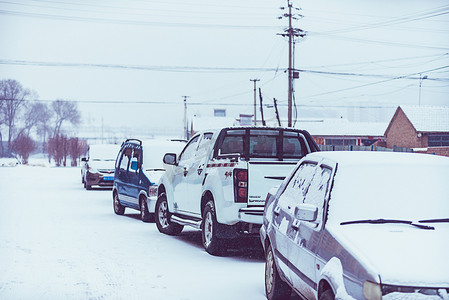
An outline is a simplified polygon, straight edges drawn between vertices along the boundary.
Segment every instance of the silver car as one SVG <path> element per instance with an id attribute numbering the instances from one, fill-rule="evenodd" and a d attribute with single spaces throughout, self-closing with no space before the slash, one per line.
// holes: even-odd
<path id="1" fill-rule="evenodd" d="M 268 194 L 262 227 L 260 233 L 266 256 L 265 273 L 265 287 L 268 300 L 289 298 L 292 290 L 307 299 L 449 299 L 449 158 L 425 154 L 373 152 L 318 152 L 307 155 L 299 162 L 293 172 L 286 178 L 278 189 L 274 189 Z"/>

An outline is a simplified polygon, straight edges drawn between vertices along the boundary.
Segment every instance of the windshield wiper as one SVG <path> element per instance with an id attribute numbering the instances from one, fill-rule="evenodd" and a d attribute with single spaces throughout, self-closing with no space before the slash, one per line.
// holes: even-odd
<path id="1" fill-rule="evenodd" d="M 442 218 L 438 219 L 431 219 L 417 221 L 420 223 L 436 223 L 449 222 L 449 218 Z"/>
<path id="2" fill-rule="evenodd" d="M 423 229 L 427 229 L 432 230 L 436 229 L 434 227 L 420 224 L 413 223 L 412 221 L 405 220 L 385 219 L 367 219 L 365 220 L 358 220 L 342 222 L 341 221 L 340 225 L 357 224 L 367 223 L 370 224 L 385 224 L 390 223 L 407 224 Z"/>

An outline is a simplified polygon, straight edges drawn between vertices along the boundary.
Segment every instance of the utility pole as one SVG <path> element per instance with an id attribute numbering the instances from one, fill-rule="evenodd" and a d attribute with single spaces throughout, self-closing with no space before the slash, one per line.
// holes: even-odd
<path id="1" fill-rule="evenodd" d="M 274 105 L 275 109 L 276 117 L 277 118 L 279 127 L 283 126 L 281 125 L 281 121 L 280 119 L 278 110 L 277 105 L 277 100 L 274 98 L 273 97 Z"/>
<path id="2" fill-rule="evenodd" d="M 266 123 L 264 118 L 263 109 L 263 100 L 260 86 L 259 88 L 259 92 L 260 104 L 261 118 L 263 127 L 264 126 L 266 126 Z"/>
<path id="3" fill-rule="evenodd" d="M 292 117 L 293 95 L 293 80 L 298 77 L 296 72 L 294 72 L 294 66 L 293 61 L 295 37 L 303 37 L 307 34 L 301 29 L 292 27 L 292 19 L 296 20 L 300 17 L 302 17 L 302 15 L 292 13 L 292 9 L 299 10 L 298 8 L 294 8 L 290 0 L 287 0 L 288 7 L 288 13 L 283 14 L 279 19 L 282 19 L 283 17 L 287 17 L 289 21 L 288 24 L 288 28 L 285 29 L 283 34 L 279 34 L 288 38 L 289 57 L 288 64 L 288 118 L 288 127 L 292 127 Z M 281 10 L 287 9 L 285 7 L 281 7 Z"/>
<path id="4" fill-rule="evenodd" d="M 187 139 L 188 139 L 187 128 L 188 128 L 187 125 L 187 98 L 190 96 L 182 96 L 184 99 L 184 138 Z"/>
<path id="5" fill-rule="evenodd" d="M 422 82 L 423 80 L 428 78 L 428 76 L 427 75 L 423 76 L 421 75 L 423 74 L 419 74 L 420 76 L 419 91 L 419 106 L 421 106 L 421 92 Z"/>
<path id="6" fill-rule="evenodd" d="M 249 80 L 254 82 L 254 125 L 257 126 L 257 108 L 256 91 L 256 82 L 261 80 L 259 79 L 251 79 Z"/>

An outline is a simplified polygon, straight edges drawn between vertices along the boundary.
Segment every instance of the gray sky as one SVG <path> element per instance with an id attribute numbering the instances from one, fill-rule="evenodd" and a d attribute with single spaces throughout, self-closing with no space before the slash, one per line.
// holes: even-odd
<path id="1" fill-rule="evenodd" d="M 40 101 L 52 101 L 56 99 L 77 100 L 83 115 L 83 125 L 92 128 L 103 125 L 135 133 L 132 128 L 147 130 L 168 128 L 175 132 L 183 127 L 183 95 L 189 96 L 189 115 L 211 116 L 214 108 L 226 107 L 228 115 L 236 116 L 240 113 L 252 113 L 253 85 L 250 79 L 258 78 L 265 103 L 272 104 L 273 97 L 280 101 L 282 118 L 286 118 L 287 88 L 287 41 L 279 35 L 287 25 L 287 20 L 276 18 L 284 13 L 278 7 L 287 5 L 287 1 L 267 0 L 227 1 L 175 0 L 161 1 L 126 0 L 102 1 L 42 0 L 0 1 L 0 79 L 12 78 L 38 93 Z M 297 42 L 295 49 L 295 67 L 301 70 L 300 79 L 295 82 L 295 95 L 300 117 L 354 117 L 352 113 L 360 107 L 387 107 L 387 110 L 363 110 L 362 119 L 369 121 L 386 121 L 383 113 L 398 105 L 419 105 L 419 85 L 421 84 L 421 105 L 449 105 L 449 0 L 372 0 L 360 1 L 352 0 L 330 1 L 305 0 L 293 2 L 302 16 L 294 25 L 308 32 L 307 37 Z M 273 109 L 268 108 L 266 114 L 273 115 Z"/>

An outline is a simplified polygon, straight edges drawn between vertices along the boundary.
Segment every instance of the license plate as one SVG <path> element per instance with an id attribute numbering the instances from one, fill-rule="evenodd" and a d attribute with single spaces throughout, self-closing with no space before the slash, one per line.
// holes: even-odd
<path id="1" fill-rule="evenodd" d="M 103 180 L 108 181 L 113 181 L 114 180 L 114 176 L 105 176 L 104 175 Z"/>

